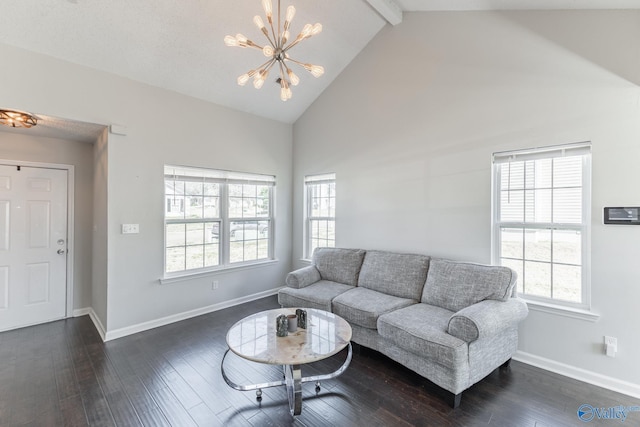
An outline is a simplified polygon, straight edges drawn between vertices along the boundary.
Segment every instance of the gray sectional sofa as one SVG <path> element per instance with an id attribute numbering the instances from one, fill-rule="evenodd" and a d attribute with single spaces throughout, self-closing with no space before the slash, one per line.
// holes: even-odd
<path id="1" fill-rule="evenodd" d="M 516 273 L 507 267 L 491 266 L 433 258 L 429 256 L 357 249 L 319 248 L 313 253 L 312 265 L 289 273 L 285 286 L 278 292 L 278 302 L 284 307 L 298 307 L 317 308 L 336 313 L 348 321 L 353 329 L 352 342 L 378 351 L 421 375 L 451 393 L 451 404 L 454 408 L 459 405 L 462 392 L 502 365 L 508 364 L 518 345 L 518 323 L 527 316 L 528 310 L 524 301 L 517 297 L 515 287 Z"/>

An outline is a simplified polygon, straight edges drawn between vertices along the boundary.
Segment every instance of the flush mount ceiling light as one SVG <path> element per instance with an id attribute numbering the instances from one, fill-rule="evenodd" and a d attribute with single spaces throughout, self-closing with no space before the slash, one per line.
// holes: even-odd
<path id="1" fill-rule="evenodd" d="M 254 79 L 253 84 L 256 89 L 261 89 L 272 67 L 277 64 L 280 75 L 277 81 L 281 87 L 280 97 L 282 101 L 286 101 L 292 97 L 291 86 L 297 86 L 300 78 L 289 68 L 288 63 L 294 63 L 303 67 L 316 78 L 325 74 L 322 66 L 305 63 L 292 59 L 289 55 L 288 51 L 302 41 L 322 31 L 322 26 L 319 22 L 314 25 L 306 24 L 298 36 L 290 42 L 289 28 L 296 11 L 292 5 L 287 8 L 283 27 L 280 26 L 280 0 L 278 0 L 277 25 L 274 29 L 272 4 L 271 0 L 262 0 L 262 4 L 270 29 L 270 33 L 260 16 L 255 16 L 253 21 L 265 36 L 269 43 L 263 47 L 246 38 L 245 35 L 227 36 L 223 39 L 227 46 L 250 47 L 261 50 L 268 60 L 258 67 L 238 77 L 237 81 L 239 85 L 244 86 L 250 78 Z"/>
<path id="2" fill-rule="evenodd" d="M 38 118 L 36 116 L 29 113 L 15 110 L 0 109 L 0 124 L 16 128 L 22 127 L 23 128 L 30 128 L 33 126 L 37 125 Z"/>

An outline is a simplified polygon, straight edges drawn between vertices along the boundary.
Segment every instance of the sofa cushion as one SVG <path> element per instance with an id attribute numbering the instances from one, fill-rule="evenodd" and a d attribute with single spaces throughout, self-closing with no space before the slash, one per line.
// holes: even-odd
<path id="1" fill-rule="evenodd" d="M 399 347 L 452 369 L 468 363 L 468 346 L 466 342 L 447 333 L 448 322 L 453 312 L 436 306 L 420 303 L 384 314 L 378 318 L 378 333 L 384 338 Z"/>
<path id="2" fill-rule="evenodd" d="M 334 299 L 332 304 L 333 312 L 342 317 L 350 323 L 371 329 L 376 329 L 378 317 L 383 314 L 416 303 L 416 302 L 410 299 L 400 298 L 364 288 L 357 287 L 339 295 Z"/>
<path id="3" fill-rule="evenodd" d="M 412 299 L 419 302 L 425 283 L 429 262 L 429 256 L 376 251 L 367 251 L 363 262 L 358 281 L 358 286 L 398 297 Z"/>
<path id="4" fill-rule="evenodd" d="M 448 309 L 456 312 L 475 303 L 488 299 L 492 300 L 505 301 L 510 297 L 517 277 L 515 272 L 508 267 L 484 265 L 436 259 L 431 259 L 426 282 L 422 296 L 421 302 Z"/>
<path id="5" fill-rule="evenodd" d="M 301 288 L 291 288 L 289 287 L 281 288 L 278 293 L 278 301 L 281 306 L 286 307 L 292 307 L 315 308 L 331 312 L 332 308 L 332 300 L 339 295 L 355 287 L 340 283 L 322 280 L 308 286 Z"/>
<path id="6" fill-rule="evenodd" d="M 356 286 L 362 263 L 365 254 L 365 250 L 333 248 L 316 248 L 314 252 L 312 262 L 319 272 L 322 279 L 345 284 L 352 286 Z"/>

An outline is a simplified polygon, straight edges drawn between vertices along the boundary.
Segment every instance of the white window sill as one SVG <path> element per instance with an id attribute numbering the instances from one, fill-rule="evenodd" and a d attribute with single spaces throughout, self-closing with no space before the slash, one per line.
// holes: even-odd
<path id="1" fill-rule="evenodd" d="M 301 262 L 305 264 L 311 265 L 312 261 L 311 259 L 307 259 L 303 258 L 299 260 Z"/>
<path id="2" fill-rule="evenodd" d="M 529 300 L 525 298 L 525 300 L 530 310 L 542 312 L 567 317 L 592 322 L 599 321 L 600 315 L 591 311 L 583 309 L 563 306 L 544 302 Z"/>
<path id="3" fill-rule="evenodd" d="M 258 268 L 278 263 L 279 259 L 275 259 L 271 260 L 266 260 L 253 263 L 221 267 L 214 270 L 210 270 L 197 272 L 165 277 L 159 279 L 160 284 L 164 285 L 179 282 L 210 276 L 236 271 L 248 269 Z"/>

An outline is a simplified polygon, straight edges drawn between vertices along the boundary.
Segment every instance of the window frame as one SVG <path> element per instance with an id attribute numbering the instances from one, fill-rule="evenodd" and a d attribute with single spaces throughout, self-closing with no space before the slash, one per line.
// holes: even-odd
<path id="1" fill-rule="evenodd" d="M 334 236 L 333 243 L 335 248 L 336 207 L 334 203 L 333 216 L 312 216 L 313 210 L 311 192 L 311 186 L 322 184 L 334 184 L 334 193 L 333 198 L 335 203 L 336 197 L 335 187 L 336 185 L 336 173 L 326 173 L 320 174 L 308 175 L 304 177 L 304 204 L 305 208 L 304 233 L 304 238 L 303 259 L 310 260 L 313 254 L 312 251 L 313 244 L 312 243 L 313 234 L 312 229 L 312 221 L 333 221 L 334 225 Z"/>
<path id="2" fill-rule="evenodd" d="M 566 230 L 573 230 L 581 232 L 581 302 L 570 301 L 557 298 L 538 296 L 520 292 L 519 296 L 531 303 L 549 307 L 554 307 L 564 310 L 591 311 L 590 241 L 591 237 L 591 179 L 592 175 L 591 160 L 591 142 L 581 142 L 579 143 L 494 153 L 492 157 L 492 211 L 491 256 L 493 264 L 501 265 L 502 246 L 501 231 L 508 228 L 521 229 Z M 581 206 L 582 212 L 580 223 L 554 223 L 552 217 L 548 223 L 528 221 L 524 217 L 522 221 L 501 221 L 501 177 L 499 165 L 508 163 L 512 161 L 529 161 L 572 156 L 582 155 L 582 183 L 581 190 L 582 202 Z M 552 258 L 549 263 L 553 269 L 554 262 Z"/>
<path id="3" fill-rule="evenodd" d="M 169 281 L 180 278 L 243 267 L 249 267 L 274 261 L 275 241 L 275 210 L 276 176 L 188 166 L 164 165 L 163 182 L 165 186 L 164 196 L 163 267 L 163 280 Z M 209 223 L 219 222 L 218 243 L 218 265 L 196 268 L 187 268 L 177 271 L 167 271 L 167 224 Z M 198 179 L 219 184 L 218 199 L 219 197 L 218 217 L 206 217 L 193 219 L 185 218 L 168 218 L 166 200 L 169 196 L 166 189 L 166 180 L 176 176 Z M 236 262 L 231 262 L 231 223 L 256 221 L 267 222 L 268 237 L 267 258 L 261 258 Z M 242 184 L 264 186 L 268 186 L 268 211 L 265 217 L 232 217 L 229 212 L 230 204 L 229 186 L 235 184 Z M 260 240 L 257 236 L 256 243 Z"/>

